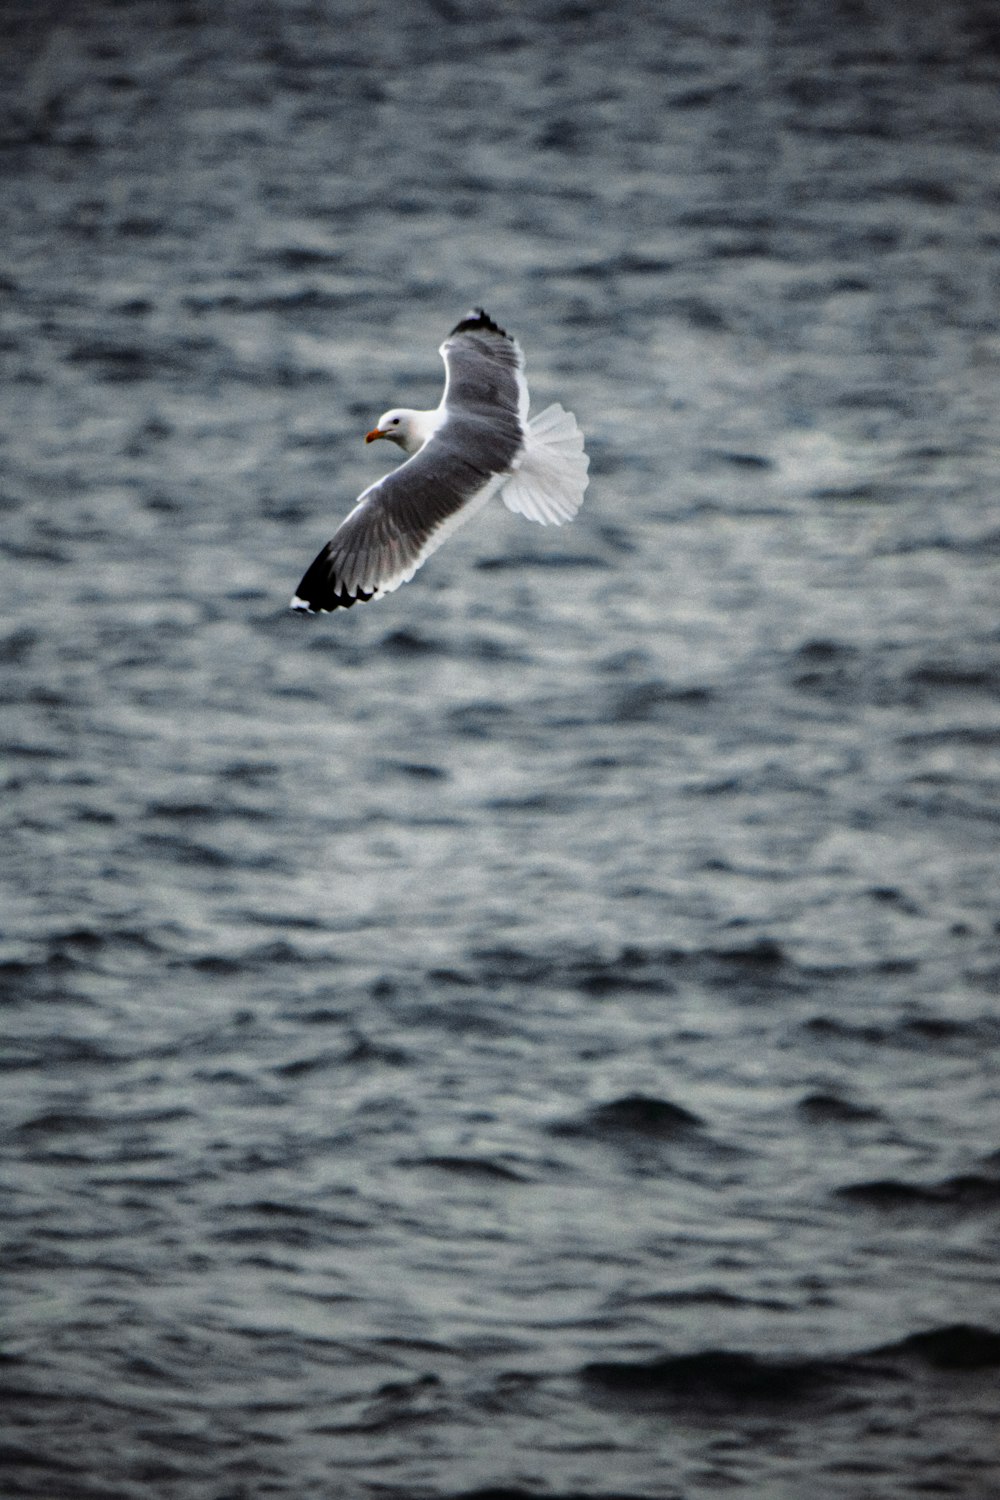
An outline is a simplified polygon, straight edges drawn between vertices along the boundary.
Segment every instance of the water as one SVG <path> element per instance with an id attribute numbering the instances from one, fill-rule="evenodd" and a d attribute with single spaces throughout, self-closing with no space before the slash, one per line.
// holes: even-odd
<path id="1" fill-rule="evenodd" d="M 1000 48 L 992 7 L 642 6 L 434 4 L 383 12 L 346 4 L 11 4 L 3 12 L 2 412 L 4 797 L 4 1338 L 0 1490 L 50 1500 L 610 1496 L 984 1497 L 999 1488 L 998 797 L 1000 777 L 997 460 Z M 593 482 L 576 524 L 544 532 L 495 507 L 387 600 L 317 621 L 285 612 L 295 582 L 385 456 L 360 440 L 381 409 L 437 401 L 440 338 L 473 301 L 521 336 L 536 409 L 561 399 L 587 432 Z"/>

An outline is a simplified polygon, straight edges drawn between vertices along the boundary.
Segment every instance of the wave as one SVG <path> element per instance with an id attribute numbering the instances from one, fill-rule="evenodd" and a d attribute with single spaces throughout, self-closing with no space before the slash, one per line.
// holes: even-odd
<path id="1" fill-rule="evenodd" d="M 988 1211 L 1000 1208 L 1000 1179 L 976 1173 L 953 1176 L 935 1184 L 926 1185 L 890 1179 L 877 1180 L 846 1185 L 836 1190 L 835 1196 L 848 1202 L 886 1212 L 950 1209 L 960 1211 Z"/>
<path id="2" fill-rule="evenodd" d="M 902 1377 L 909 1366 L 918 1365 L 942 1375 L 956 1376 L 1000 1367 L 1000 1333 L 974 1325 L 956 1324 L 916 1332 L 896 1342 L 845 1356 L 772 1357 L 726 1348 L 657 1357 L 647 1361 L 615 1360 L 589 1362 L 580 1371 L 581 1380 L 592 1390 L 614 1398 L 639 1399 L 681 1407 L 720 1408 L 784 1407 L 817 1400 L 864 1380 L 890 1375 Z"/>
<path id="3" fill-rule="evenodd" d="M 578 1119 L 562 1122 L 550 1127 L 553 1134 L 611 1139 L 624 1137 L 663 1140 L 688 1137 L 703 1125 L 701 1118 L 687 1109 L 668 1100 L 639 1094 L 630 1094 L 593 1107 Z"/>

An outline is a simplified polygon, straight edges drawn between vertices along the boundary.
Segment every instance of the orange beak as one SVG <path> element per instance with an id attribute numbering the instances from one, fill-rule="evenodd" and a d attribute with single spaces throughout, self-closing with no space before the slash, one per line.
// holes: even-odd
<path id="1" fill-rule="evenodd" d="M 386 437 L 386 433 L 377 428 L 368 432 L 365 437 L 365 442 L 370 443 L 376 440 Z"/>

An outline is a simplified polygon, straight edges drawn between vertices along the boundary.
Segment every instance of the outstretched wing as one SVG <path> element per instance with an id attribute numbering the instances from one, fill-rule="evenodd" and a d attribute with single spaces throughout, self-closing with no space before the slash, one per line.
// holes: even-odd
<path id="1" fill-rule="evenodd" d="M 516 340 L 497 325 L 481 308 L 472 310 L 456 326 L 439 349 L 446 366 L 447 377 L 443 403 L 446 408 L 488 414 L 493 420 L 508 421 L 512 415 L 522 429 L 527 417 L 529 401 L 522 351 Z"/>
<path id="2" fill-rule="evenodd" d="M 443 429 L 412 458 L 368 489 L 306 572 L 297 589 L 291 607 L 313 613 L 351 607 L 356 601 L 377 598 L 403 585 L 456 528 L 480 510 L 506 476 L 480 473 L 446 447 Z"/>

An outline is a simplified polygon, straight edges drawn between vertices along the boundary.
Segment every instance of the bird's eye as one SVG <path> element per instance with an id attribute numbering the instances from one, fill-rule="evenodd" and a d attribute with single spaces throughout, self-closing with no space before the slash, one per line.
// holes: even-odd
<path id="1" fill-rule="evenodd" d="M 391 425 L 395 426 L 399 426 L 399 418 L 391 418 Z"/>

